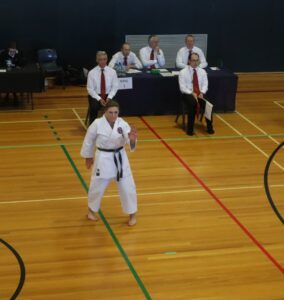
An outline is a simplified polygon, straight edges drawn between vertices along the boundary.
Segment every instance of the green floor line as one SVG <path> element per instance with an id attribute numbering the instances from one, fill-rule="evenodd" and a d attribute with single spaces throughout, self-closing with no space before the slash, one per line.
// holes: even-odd
<path id="1" fill-rule="evenodd" d="M 249 135 L 227 136 L 204 136 L 200 137 L 196 136 L 192 137 L 170 138 L 163 138 L 164 141 L 189 141 L 208 140 L 229 139 L 235 139 L 250 138 L 271 137 L 283 137 L 284 133 L 279 133 L 281 134 L 265 134 Z M 27 144 L 25 145 L 6 145 L 0 146 L 0 149 L 9 149 L 26 148 L 47 147 L 56 147 L 60 144 Z M 159 142 L 159 140 L 157 139 L 142 139 L 138 141 L 140 142 L 138 143 L 148 142 Z M 62 145 L 68 146 L 77 145 L 81 145 L 82 141 L 78 142 L 73 142 L 61 144 Z M 54 129 L 54 126 L 52 126 L 52 129 Z"/>
<path id="2" fill-rule="evenodd" d="M 57 147 L 64 144 L 57 143 L 53 143 L 55 144 L 36 144 L 18 145 L 14 145 L 0 146 L 0 149 L 9 149 L 26 148 L 36 148 L 53 147 Z M 76 142 L 72 143 L 66 143 L 63 145 L 80 145 L 83 143 L 81 142 Z"/>
<path id="3" fill-rule="evenodd" d="M 113 240 L 117 247 L 120 253 L 124 259 L 135 279 L 146 298 L 147 300 L 151 300 L 152 299 L 145 286 L 136 271 L 126 253 L 120 243 L 118 239 L 112 229 L 105 217 L 102 211 L 100 209 L 99 213 L 100 217 L 108 231 Z M 77 176 L 86 192 L 88 193 L 88 187 L 74 162 L 65 146 L 64 145 L 60 145 L 61 148 L 65 154 L 68 160 Z"/>
<path id="4" fill-rule="evenodd" d="M 124 260 L 140 288 L 144 295 L 147 300 L 151 300 L 152 299 L 146 288 L 135 269 L 132 264 L 125 251 L 121 245 L 119 241 L 101 210 L 100 209 L 99 214 L 99 215 L 105 226 L 107 230 L 114 242 Z M 82 176 L 79 171 L 75 163 L 69 153 L 65 145 L 63 144 L 58 144 L 60 143 L 54 145 L 59 146 L 60 146 L 69 162 L 73 170 L 77 176 L 81 184 L 86 192 L 88 193 L 88 187 Z M 60 139 L 60 138 L 57 132 L 56 133 L 55 138 Z M 48 115 L 44 115 L 44 119 L 48 119 Z M 48 122 L 49 126 L 53 123 Z M 55 132 L 51 130 L 51 131 L 54 135 Z"/>

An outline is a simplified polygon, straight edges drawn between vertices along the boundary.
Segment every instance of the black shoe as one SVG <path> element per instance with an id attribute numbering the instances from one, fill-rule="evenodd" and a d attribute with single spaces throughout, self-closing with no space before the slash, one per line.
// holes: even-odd
<path id="1" fill-rule="evenodd" d="M 13 100 L 13 104 L 14 106 L 18 106 L 19 104 L 19 99 L 17 95 L 14 95 Z"/>
<path id="2" fill-rule="evenodd" d="M 210 134 L 214 134 L 215 132 L 213 128 L 209 128 L 211 129 L 207 129 L 207 133 Z"/>
<path id="3" fill-rule="evenodd" d="M 194 132 L 188 131 L 185 133 L 190 136 L 193 136 L 194 134 Z"/>

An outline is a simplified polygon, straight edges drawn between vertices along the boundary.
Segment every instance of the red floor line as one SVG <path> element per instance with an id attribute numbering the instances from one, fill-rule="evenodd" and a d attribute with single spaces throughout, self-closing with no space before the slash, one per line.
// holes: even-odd
<path id="1" fill-rule="evenodd" d="M 196 180 L 204 189 L 228 215 L 242 230 L 247 236 L 260 250 L 281 272 L 284 276 L 284 269 L 282 265 L 272 256 L 252 234 L 237 218 L 224 204 L 212 191 L 203 181 L 187 164 L 175 151 L 168 143 L 163 140 L 161 136 L 157 133 L 155 129 L 151 127 L 147 121 L 143 117 L 139 117 L 142 121 L 147 127 L 161 142 L 176 158 L 183 166 Z"/>

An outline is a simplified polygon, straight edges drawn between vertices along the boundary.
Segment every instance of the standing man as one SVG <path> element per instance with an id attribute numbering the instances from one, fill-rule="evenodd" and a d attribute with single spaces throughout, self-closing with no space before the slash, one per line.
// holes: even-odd
<path id="1" fill-rule="evenodd" d="M 195 116 L 199 117 L 200 111 L 205 109 L 205 104 L 204 95 L 208 89 L 208 82 L 207 73 L 203 69 L 199 67 L 199 55 L 193 52 L 189 58 L 189 64 L 184 69 L 180 71 L 179 78 L 179 84 L 180 90 L 182 94 L 182 100 L 184 104 L 187 107 L 188 113 L 187 134 L 191 136 L 194 134 L 194 126 Z M 213 128 L 212 121 L 206 119 L 207 127 L 207 132 L 210 134 L 214 134 L 214 130 Z"/>
<path id="2" fill-rule="evenodd" d="M 121 51 L 118 52 L 114 55 L 113 56 L 109 64 L 109 67 L 114 68 L 115 66 L 116 65 L 121 64 L 127 71 L 132 68 L 141 69 L 142 69 L 142 65 L 141 63 L 134 52 L 131 51 L 129 43 L 126 42 L 122 44 Z"/>
<path id="3" fill-rule="evenodd" d="M 116 94 L 118 89 L 118 80 L 117 76 L 116 71 L 111 68 L 107 66 L 107 53 L 104 51 L 98 51 L 96 55 L 96 61 L 98 65 L 94 68 L 88 73 L 87 86 L 89 106 L 89 125 L 97 118 L 98 112 L 101 108 L 105 106 Z"/>
<path id="4" fill-rule="evenodd" d="M 141 60 L 144 67 L 150 69 L 160 68 L 164 66 L 165 64 L 165 59 L 164 54 L 162 50 L 159 46 L 159 38 L 155 35 L 150 35 L 148 38 L 148 46 L 144 47 L 145 48 L 140 49 L 139 55 Z"/>
<path id="5" fill-rule="evenodd" d="M 176 61 L 176 66 L 181 69 L 185 68 L 188 64 L 189 58 L 192 52 L 193 53 L 197 53 L 199 56 L 200 63 L 199 67 L 204 68 L 208 66 L 205 56 L 203 52 L 200 48 L 196 47 L 195 44 L 194 36 L 189 34 L 185 38 L 185 42 L 186 46 L 181 48 L 178 52 L 177 54 Z"/>

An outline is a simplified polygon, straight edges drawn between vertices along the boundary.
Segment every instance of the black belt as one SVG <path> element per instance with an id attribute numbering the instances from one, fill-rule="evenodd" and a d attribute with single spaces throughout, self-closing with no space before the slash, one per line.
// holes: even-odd
<path id="1" fill-rule="evenodd" d="M 119 147 L 121 148 L 114 149 L 110 149 L 96 148 L 100 151 L 106 152 L 110 152 L 114 153 L 114 162 L 116 166 L 117 170 L 117 181 L 119 181 L 123 176 L 122 158 L 120 151 L 125 147 Z M 120 164 L 120 171 L 119 169 L 118 162 L 115 154 L 118 153 L 118 156 Z"/>

